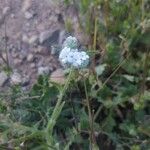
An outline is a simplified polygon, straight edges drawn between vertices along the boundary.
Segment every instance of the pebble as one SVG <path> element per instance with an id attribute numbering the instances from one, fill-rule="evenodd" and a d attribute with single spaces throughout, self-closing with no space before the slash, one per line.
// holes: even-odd
<path id="1" fill-rule="evenodd" d="M 44 74 L 48 75 L 50 72 L 50 71 L 49 67 L 45 66 L 47 67 L 39 67 L 38 70 L 38 75 L 44 75 Z"/>
<path id="2" fill-rule="evenodd" d="M 4 86 L 4 85 L 8 79 L 8 78 L 7 74 L 3 71 L 1 72 L 0 73 L 0 87 Z"/>
<path id="3" fill-rule="evenodd" d="M 4 15 L 8 14 L 10 10 L 10 7 L 5 7 L 3 10 L 2 14 L 3 12 L 3 16 Z"/>
<path id="4" fill-rule="evenodd" d="M 55 82 L 59 84 L 64 84 L 65 82 L 65 75 L 63 69 L 58 69 L 52 73 L 50 77 L 50 80 L 53 82 Z"/>
<path id="5" fill-rule="evenodd" d="M 22 78 L 20 74 L 16 72 L 15 72 L 11 75 L 10 79 L 11 77 L 11 84 L 14 85 L 18 85 L 22 83 Z"/>
<path id="6" fill-rule="evenodd" d="M 25 33 L 22 37 L 22 41 L 28 44 L 32 45 L 36 45 L 38 42 L 38 36 L 37 35 L 33 35 L 29 38 Z"/>
<path id="7" fill-rule="evenodd" d="M 28 86 L 30 82 L 30 80 L 28 76 L 27 76 L 23 78 L 22 79 L 22 86 Z"/>
<path id="8" fill-rule="evenodd" d="M 29 54 L 27 57 L 27 61 L 29 62 L 33 62 L 34 58 L 34 55 L 33 54 Z"/>
<path id="9" fill-rule="evenodd" d="M 49 43 L 53 43 L 55 41 L 56 43 L 59 37 L 59 30 L 55 30 L 51 31 L 53 30 L 50 30 L 46 31 L 41 32 L 40 36 L 39 34 L 39 40 L 40 44 L 42 44 L 46 41 L 49 40 Z"/>
<path id="10" fill-rule="evenodd" d="M 42 66 L 43 66 L 44 63 L 44 59 L 42 58 L 38 58 L 37 65 L 38 68 Z"/>
<path id="11" fill-rule="evenodd" d="M 34 35 L 30 37 L 28 43 L 32 45 L 38 42 L 38 36 L 36 35 Z"/>
<path id="12" fill-rule="evenodd" d="M 19 57 L 22 61 L 26 60 L 26 54 L 25 53 L 21 53 L 19 56 Z"/>
<path id="13" fill-rule="evenodd" d="M 33 50 L 35 54 L 37 54 L 48 55 L 48 51 L 45 47 L 39 46 Z"/>
<path id="14" fill-rule="evenodd" d="M 33 49 L 33 51 L 36 55 L 37 54 L 42 52 L 42 47 L 41 47 L 37 46 L 39 47 Z"/>
<path id="15" fill-rule="evenodd" d="M 29 39 L 27 35 L 23 35 L 22 37 L 22 41 L 26 43 L 28 43 L 28 39 Z"/>
<path id="16" fill-rule="evenodd" d="M 11 14 L 11 16 L 10 14 L 11 18 L 15 18 L 15 14 Z"/>
<path id="17" fill-rule="evenodd" d="M 7 54 L 4 52 L 2 52 L 2 56 L 6 61 L 7 58 Z"/>
<path id="18" fill-rule="evenodd" d="M 40 44 L 43 44 L 45 40 L 46 40 L 51 36 L 52 32 L 53 31 L 44 31 L 40 34 L 39 39 Z"/>
<path id="19" fill-rule="evenodd" d="M 33 18 L 34 14 L 33 16 L 33 13 L 31 13 L 27 11 L 26 10 L 25 14 L 24 14 L 26 19 L 30 19 Z"/>
<path id="20" fill-rule="evenodd" d="M 15 59 L 14 60 L 14 64 L 16 65 L 20 65 L 22 63 L 22 59 L 17 58 Z"/>
<path id="21" fill-rule="evenodd" d="M 19 55 L 17 52 L 13 51 L 12 52 L 11 54 L 13 58 L 17 58 Z"/>
<path id="22" fill-rule="evenodd" d="M 23 4 L 22 9 L 23 12 L 27 11 L 31 6 L 32 5 L 32 1 L 30 0 L 24 0 Z"/>
<path id="23" fill-rule="evenodd" d="M 32 69 L 36 67 L 36 64 L 35 63 L 31 63 L 30 66 Z"/>

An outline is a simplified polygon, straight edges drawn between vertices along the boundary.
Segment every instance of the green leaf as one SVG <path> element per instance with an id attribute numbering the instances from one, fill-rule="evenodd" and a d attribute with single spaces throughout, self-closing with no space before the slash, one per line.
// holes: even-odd
<path id="1" fill-rule="evenodd" d="M 102 64 L 100 65 L 95 67 L 95 70 L 98 76 L 102 75 L 105 70 L 105 69 L 107 65 L 106 64 Z"/>
<path id="2" fill-rule="evenodd" d="M 111 114 L 110 114 L 103 123 L 102 126 L 104 126 L 103 129 L 108 132 L 111 132 L 116 125 L 116 123 L 114 119 Z"/>
<path id="3" fill-rule="evenodd" d="M 135 78 L 134 76 L 128 75 L 127 74 L 122 76 L 128 80 L 128 81 L 133 82 Z"/>

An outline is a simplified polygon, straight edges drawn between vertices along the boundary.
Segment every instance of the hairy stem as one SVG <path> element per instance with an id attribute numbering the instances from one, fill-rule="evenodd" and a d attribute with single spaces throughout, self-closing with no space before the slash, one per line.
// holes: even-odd
<path id="1" fill-rule="evenodd" d="M 93 144 L 95 143 L 94 138 L 94 129 L 93 122 L 94 124 L 93 120 L 94 122 L 93 117 L 91 109 L 90 102 L 88 95 L 87 87 L 84 79 L 84 87 L 85 91 L 86 99 L 87 106 L 89 119 L 90 131 L 89 133 L 90 137 L 90 150 L 93 150 Z"/>
<path id="2" fill-rule="evenodd" d="M 63 88 L 60 93 L 59 97 L 53 112 L 50 119 L 49 120 L 45 131 L 46 135 L 46 140 L 48 145 L 53 146 L 55 144 L 54 142 L 53 135 L 52 137 L 54 127 L 56 124 L 56 122 L 60 114 L 65 103 L 66 102 L 62 101 L 63 99 L 63 95 L 64 97 L 65 92 L 68 88 L 71 78 L 72 74 L 72 68 L 69 74 L 68 78 Z"/>

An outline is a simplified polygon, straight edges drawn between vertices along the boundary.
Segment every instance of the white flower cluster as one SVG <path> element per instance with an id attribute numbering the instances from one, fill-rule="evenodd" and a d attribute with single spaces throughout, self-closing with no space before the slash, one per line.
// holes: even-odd
<path id="1" fill-rule="evenodd" d="M 70 67 L 79 68 L 83 68 L 87 66 L 89 62 L 89 56 L 85 53 L 87 52 L 81 51 L 80 52 L 77 48 L 78 46 L 77 42 L 78 43 L 76 38 L 74 37 L 69 36 L 65 41 L 63 45 L 64 47 L 60 53 L 59 58 L 59 59 L 64 67 Z"/>

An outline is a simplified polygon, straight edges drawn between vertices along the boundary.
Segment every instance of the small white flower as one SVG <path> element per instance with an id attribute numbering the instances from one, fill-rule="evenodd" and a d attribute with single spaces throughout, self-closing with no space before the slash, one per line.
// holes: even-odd
<path id="1" fill-rule="evenodd" d="M 86 54 L 87 53 L 82 51 L 81 54 L 81 58 L 82 60 L 86 60 L 89 59 L 89 56 Z"/>
<path id="2" fill-rule="evenodd" d="M 60 59 L 65 59 L 63 58 L 67 57 L 68 53 L 71 51 L 70 48 L 65 47 L 64 50 L 63 48 L 59 56 Z"/>

